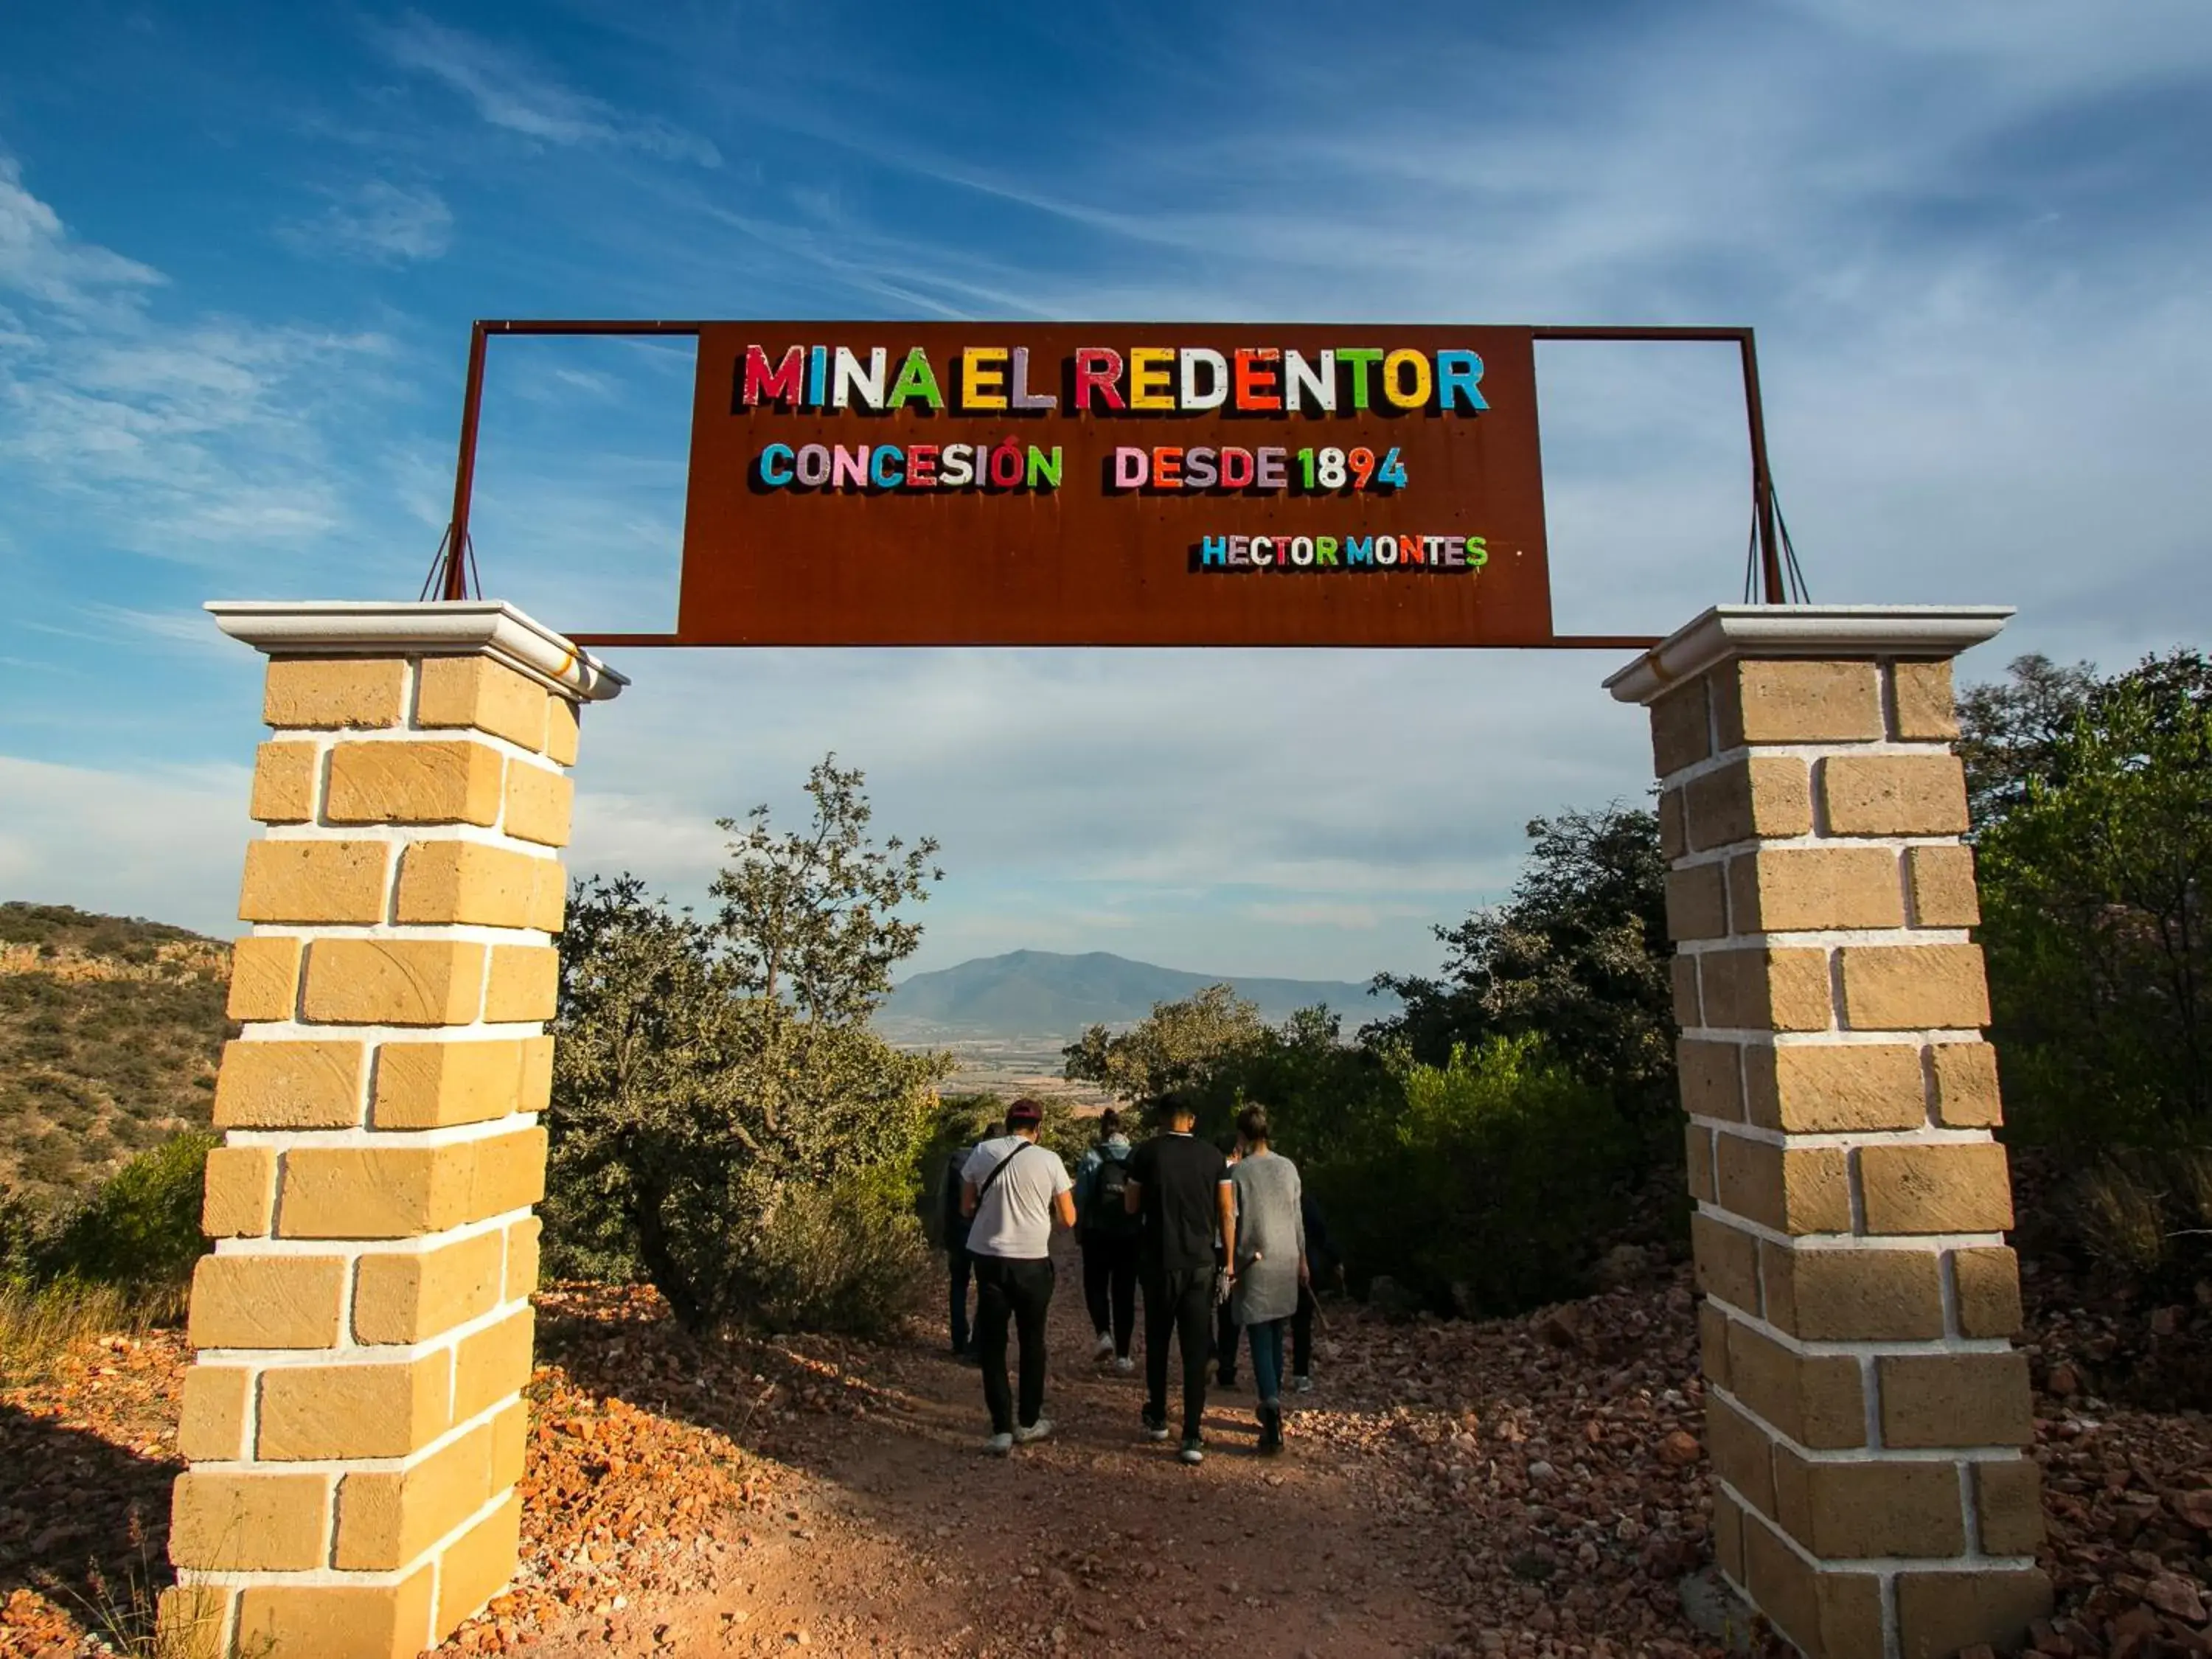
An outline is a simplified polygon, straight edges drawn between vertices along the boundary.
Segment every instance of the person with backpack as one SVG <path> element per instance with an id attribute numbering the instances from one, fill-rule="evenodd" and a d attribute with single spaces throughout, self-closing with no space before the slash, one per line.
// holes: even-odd
<path id="1" fill-rule="evenodd" d="M 1070 1176 L 1060 1156 L 1037 1144 L 1043 1109 L 1033 1099 L 1012 1102 L 1006 1114 L 1006 1136 L 979 1144 L 963 1167 L 963 1207 L 970 1222 L 968 1243 L 978 1289 L 976 1345 L 992 1431 L 985 1449 L 997 1456 L 1048 1436 L 1054 1425 L 1042 1413 L 1047 1368 L 1046 1321 L 1056 1276 L 1048 1252 L 1053 1221 L 1073 1228 L 1076 1218 Z M 1010 1323 L 1018 1336 L 1018 1410 L 1008 1382 L 1007 1357 Z"/>
<path id="2" fill-rule="evenodd" d="M 1119 1110 L 1109 1107 L 1101 1115 L 1099 1141 L 1081 1158 L 1074 1177 L 1079 1237 L 1083 1257 L 1085 1299 L 1097 1336 L 1094 1361 L 1112 1360 L 1117 1374 L 1131 1375 L 1140 1218 L 1130 1213 L 1125 1198 L 1132 1145 L 1121 1132 Z"/>
<path id="3" fill-rule="evenodd" d="M 963 1209 L 963 1169 L 975 1150 L 975 1144 L 954 1148 L 941 1174 L 939 1197 L 939 1239 L 948 1262 L 951 1352 L 956 1359 L 969 1359 L 974 1354 L 968 1306 L 972 1266 L 968 1247 L 970 1222 Z M 1004 1129 L 995 1121 L 986 1128 L 979 1144 L 999 1138 Z"/>

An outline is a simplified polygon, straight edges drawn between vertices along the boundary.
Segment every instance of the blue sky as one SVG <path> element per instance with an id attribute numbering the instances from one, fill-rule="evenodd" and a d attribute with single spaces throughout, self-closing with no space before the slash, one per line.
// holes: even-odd
<path id="1" fill-rule="evenodd" d="M 469 319 L 542 315 L 1748 323 L 1758 327 L 1782 498 L 1819 599 L 2014 603 L 2021 617 L 1966 667 L 1986 677 L 2024 648 L 2112 663 L 2211 632 L 2212 17 L 2198 0 L 1528 6 L 1121 5 L 121 6 L 0 10 L 0 893 L 231 927 L 258 665 L 198 613 L 205 598 L 413 597 L 445 521 Z M 1011 947 L 1103 948 L 1207 970 L 1354 977 L 1433 962 L 1427 928 L 1504 889 L 1530 815 L 1641 794 L 1648 770 L 1640 716 L 1605 699 L 1601 654 L 944 652 L 641 653 L 617 659 L 635 687 L 586 723 L 575 868 L 635 868 L 684 897 L 701 890 L 720 851 L 713 817 L 794 801 L 808 762 L 829 748 L 866 769 L 884 826 L 940 836 L 948 868 L 921 966 Z M 487 591 L 568 628 L 659 629 L 672 622 L 690 367 L 682 342 L 495 344 L 475 533 Z M 1733 362 L 1710 349 L 1549 346 L 1540 358 L 1557 605 L 1563 627 L 1662 633 L 1739 588 L 1747 502 Z"/>

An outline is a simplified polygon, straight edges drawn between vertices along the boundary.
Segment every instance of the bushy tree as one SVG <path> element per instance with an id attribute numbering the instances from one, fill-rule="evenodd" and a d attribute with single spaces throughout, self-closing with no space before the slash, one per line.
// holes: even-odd
<path id="1" fill-rule="evenodd" d="M 1135 1101 L 1200 1083 L 1218 1062 L 1260 1041 L 1267 1029 L 1255 1002 L 1237 996 L 1231 986 L 1217 983 L 1182 1000 L 1156 1003 L 1148 1017 L 1125 1032 L 1113 1034 L 1104 1024 L 1094 1024 L 1063 1052 L 1065 1078 L 1098 1084 L 1125 1100 Z"/>
<path id="2" fill-rule="evenodd" d="M 877 1281 L 919 1267 L 924 1249 L 907 1200 L 946 1058 L 894 1050 L 867 1026 L 895 964 L 919 945 L 920 927 L 893 914 L 898 905 L 927 897 L 934 842 L 872 844 L 860 774 L 837 769 L 832 758 L 815 768 L 807 785 L 814 811 L 806 830 L 777 836 L 762 809 L 730 830 L 732 860 L 713 885 L 721 909 L 704 923 L 652 897 L 629 875 L 580 887 L 562 939 L 547 1218 L 555 1261 L 600 1273 L 635 1262 L 693 1328 L 735 1318 L 840 1326 L 879 1319 L 903 1289 Z M 840 1249 L 823 1243 L 837 1227 L 852 1230 Z"/>

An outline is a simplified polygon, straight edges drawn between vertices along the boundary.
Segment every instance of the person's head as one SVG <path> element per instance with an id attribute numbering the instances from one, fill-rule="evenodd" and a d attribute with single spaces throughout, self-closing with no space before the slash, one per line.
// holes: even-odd
<path id="1" fill-rule="evenodd" d="M 1246 1105 L 1239 1113 L 1237 1121 L 1237 1135 L 1241 1144 L 1246 1151 L 1263 1150 L 1269 1139 L 1269 1125 L 1266 1108 L 1257 1103 Z"/>
<path id="2" fill-rule="evenodd" d="M 1182 1091 L 1173 1091 L 1156 1097 L 1151 1103 L 1150 1115 L 1156 1127 L 1171 1133 L 1188 1133 L 1194 1128 L 1197 1116 L 1195 1103 Z"/>
<path id="3" fill-rule="evenodd" d="M 999 1139 L 1003 1137 L 1006 1132 L 1006 1125 L 1003 1119 L 991 1121 L 981 1131 L 981 1139 L 986 1140 Z"/>
<path id="4" fill-rule="evenodd" d="M 1034 1140 L 1039 1133 L 1043 1115 L 1042 1106 L 1034 1099 L 1024 1097 L 1012 1103 L 1007 1109 L 1006 1120 L 1007 1132 L 1011 1134 Z"/>
<path id="5" fill-rule="evenodd" d="M 1099 1120 L 1099 1136 L 1102 1140 L 1114 1138 L 1121 1133 L 1121 1115 L 1117 1109 L 1109 1106 L 1103 1110 Z"/>

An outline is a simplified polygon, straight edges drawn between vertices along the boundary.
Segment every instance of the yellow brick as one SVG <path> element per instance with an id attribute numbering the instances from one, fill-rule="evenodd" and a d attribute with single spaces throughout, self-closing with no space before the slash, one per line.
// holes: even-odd
<path id="1" fill-rule="evenodd" d="M 1981 918 L 1972 848 L 1960 845 L 1912 847 L 1905 852 L 1907 881 L 1912 900 L 1913 924 L 1923 927 L 1964 927 L 1977 925 Z"/>
<path id="2" fill-rule="evenodd" d="M 1920 755 L 1857 755 L 1832 757 L 1820 763 L 1820 785 L 1828 834 L 1838 836 L 1957 835 L 1965 833 L 1969 824 L 1961 763 L 1955 756 L 1947 753 Z"/>
<path id="3" fill-rule="evenodd" d="M 1741 1121 L 1744 1115 L 1741 1065 L 1741 1048 L 1735 1043 L 1684 1038 L 1678 1041 L 1678 1077 L 1683 1109 L 1688 1115 Z"/>
<path id="4" fill-rule="evenodd" d="M 187 1335 L 195 1348 L 318 1349 L 334 1347 L 338 1341 L 347 1261 L 342 1257 L 210 1254 L 199 1259 L 193 1278 Z"/>
<path id="5" fill-rule="evenodd" d="M 368 1254 L 360 1258 L 352 1312 L 355 1340 L 364 1344 L 410 1343 L 428 1340 L 490 1310 L 500 1303 L 506 1249 L 505 1232 L 493 1231 L 425 1251 Z"/>
<path id="6" fill-rule="evenodd" d="M 1949 945 L 1845 946 L 1839 951 L 1844 1017 L 1855 1030 L 1900 1030 L 1926 1028 L 1979 1028 L 1989 1022 L 1989 1006 L 1981 949 L 1978 945 Z"/>
<path id="7" fill-rule="evenodd" d="M 1685 788 L 1678 787 L 1662 792 L 1657 814 L 1662 858 L 1671 862 L 1680 858 L 1688 848 L 1687 829 L 1684 802 Z"/>
<path id="8" fill-rule="evenodd" d="M 1712 1493 L 1713 1503 L 1711 1525 L 1715 1563 L 1725 1577 L 1741 1591 L 1744 1578 L 1743 1552 L 1744 1514 L 1741 1504 L 1722 1490 Z"/>
<path id="9" fill-rule="evenodd" d="M 489 1423 L 467 1431 L 403 1472 L 356 1472 L 346 1474 L 337 1492 L 334 1566 L 343 1571 L 387 1571 L 410 1564 L 485 1505 L 495 1492 L 490 1475 L 494 1430 Z"/>
<path id="10" fill-rule="evenodd" d="M 378 1129 L 421 1129 L 492 1120 L 516 1111 L 537 1109 L 521 1099 L 520 1088 L 526 1066 L 534 1056 L 529 1044 L 550 1039 L 520 1040 L 389 1041 L 379 1046 L 372 1121 Z"/>
<path id="11" fill-rule="evenodd" d="M 1966 1544 L 1957 1468 L 1952 1464 L 1915 1461 L 1814 1462 L 1779 1446 L 1773 1455 L 1777 1522 L 1813 1554 L 1833 1559 L 1899 1556 L 1940 1558 L 1960 1554 Z"/>
<path id="12" fill-rule="evenodd" d="M 339 744 L 331 753 L 325 816 L 331 823 L 462 823 L 488 827 L 498 820 L 506 760 L 500 751 L 485 743 L 457 739 Z"/>
<path id="13" fill-rule="evenodd" d="M 394 1585 L 249 1585 L 240 1593 L 238 1616 L 238 1653 L 313 1656 L 313 1659 L 412 1659 L 435 1643 L 430 1630 L 434 1574 L 428 1565 Z"/>
<path id="14" fill-rule="evenodd" d="M 451 1354 L 441 1348 L 407 1361 L 273 1367 L 263 1372 L 255 1455 L 264 1461 L 405 1456 L 429 1443 L 449 1427 Z"/>
<path id="15" fill-rule="evenodd" d="M 477 1140 L 438 1146 L 302 1146 L 286 1154 L 283 1173 L 278 1230 L 282 1237 L 369 1239 L 417 1237 L 527 1206 L 542 1196 L 546 1134 L 543 1129 L 531 1128 Z"/>
<path id="16" fill-rule="evenodd" d="M 1744 1581 L 1753 1602 L 1772 1624 L 1811 1659 L 1872 1659 L 1884 1651 L 1881 1581 L 1873 1573 L 1815 1570 L 1767 1522 L 1754 1516 L 1743 1517 Z"/>
<path id="17" fill-rule="evenodd" d="M 201 1224 L 203 1232 L 213 1238 L 265 1236 L 270 1231 L 274 1209 L 276 1164 L 276 1150 L 266 1146 L 218 1146 L 210 1151 L 205 1167 Z"/>
<path id="18" fill-rule="evenodd" d="M 405 716 L 408 672 L 404 661 L 389 659 L 366 659 L 290 658 L 272 659 L 268 665 L 264 692 L 264 723 L 275 728 L 388 728 L 402 725 Z"/>
<path id="19" fill-rule="evenodd" d="M 414 843 L 407 848 L 401 863 L 396 920 L 402 924 L 461 924 L 508 927 L 533 927 L 540 868 L 549 861 L 509 848 L 471 842 L 441 841 Z"/>
<path id="20" fill-rule="evenodd" d="M 1972 1466 L 1975 1484 L 1981 1549 L 1991 1555 L 2032 1555 L 2045 1540 L 2045 1530 L 2039 1492 L 2039 1472 L 2037 1464 L 2025 1457 L 1974 1462 Z"/>
<path id="21" fill-rule="evenodd" d="M 550 769 L 517 763 L 508 769 L 506 788 L 506 811 L 501 824 L 505 833 L 518 839 L 556 848 L 567 845 L 569 836 L 574 782 L 566 775 Z"/>
<path id="22" fill-rule="evenodd" d="M 512 1579 L 519 1554 L 520 1495 L 510 1493 L 505 1501 L 447 1550 L 441 1559 L 435 1634 L 441 1640 L 491 1600 Z"/>
<path id="23" fill-rule="evenodd" d="M 481 1005 L 485 946 L 461 939 L 319 939 L 308 952 L 302 1011 L 308 1021 L 412 1025 L 466 1024 L 476 1019 Z"/>
<path id="24" fill-rule="evenodd" d="M 1717 1195 L 1713 1164 L 1713 1131 L 1705 1124 L 1692 1121 L 1686 1126 L 1686 1155 L 1688 1190 L 1694 1201 L 1714 1202 Z"/>
<path id="25" fill-rule="evenodd" d="M 1993 1232 L 2008 1230 L 2014 1222 L 2005 1150 L 2000 1144 L 1972 1143 L 1869 1145 L 1858 1152 L 1866 1230 L 1876 1235 Z"/>
<path id="26" fill-rule="evenodd" d="M 1954 1127 L 1992 1127 L 2002 1122 L 2002 1115 L 1995 1048 L 1984 1042 L 1934 1044 L 1931 1048 L 1937 1121 Z"/>
<path id="27" fill-rule="evenodd" d="M 1732 858 L 1729 864 L 1729 883 L 1735 928 L 1740 933 L 1897 927 L 1905 921 L 1897 855 L 1884 848 L 1826 847 L 1811 848 L 1771 848 Z"/>
<path id="28" fill-rule="evenodd" d="M 1897 662 L 1891 666 L 1896 719 L 1893 736 L 1899 741 L 1950 741 L 1960 736 L 1953 688 L 1953 665 L 1949 660 Z"/>
<path id="29" fill-rule="evenodd" d="M 1719 1304 L 1706 1299 L 1698 1304 L 1701 1374 L 1724 1389 L 1730 1386 L 1727 1362 L 1727 1334 L 1730 1321 Z"/>
<path id="30" fill-rule="evenodd" d="M 173 1483 L 168 1559 L 178 1567 L 211 1571 L 304 1571 L 325 1565 L 331 1477 L 323 1474 L 187 1471 Z"/>
<path id="31" fill-rule="evenodd" d="M 1729 932 L 1723 866 L 1717 863 L 1680 867 L 1668 872 L 1666 885 L 1666 913 L 1669 937 L 1675 940 L 1723 938 Z"/>
<path id="32" fill-rule="evenodd" d="M 2031 1621 L 2047 1616 L 2052 1606 L 2051 1585 L 2041 1570 L 2001 1570 L 1977 1567 L 1952 1571 L 1905 1571 L 1896 1580 L 1897 1620 L 1902 1659 L 1948 1659 L 1964 1649 L 1984 1644 L 2008 1653 L 2021 1648 Z"/>
<path id="33" fill-rule="evenodd" d="M 533 1310 L 524 1304 L 495 1323 L 460 1340 L 458 1346 L 453 1384 L 455 1420 L 464 1421 L 485 1411 L 526 1385 L 530 1378 L 534 1320 Z"/>
<path id="34" fill-rule="evenodd" d="M 1960 1248 L 1951 1254 L 1960 1333 L 1966 1336 L 1990 1338 L 2015 1336 L 2023 1327 L 2023 1311 L 2016 1257 L 2011 1249 L 2001 1247 Z"/>
<path id="35" fill-rule="evenodd" d="M 1818 1030 L 1830 1028 L 1832 1004 L 1826 951 L 1819 949 L 1754 948 L 1704 951 L 1697 957 L 1705 1025 L 1710 1029 Z"/>
<path id="36" fill-rule="evenodd" d="M 580 714 L 576 706 L 563 696 L 556 696 L 550 706 L 548 738 L 545 751 L 550 758 L 563 767 L 574 765 L 578 755 Z"/>
<path id="37" fill-rule="evenodd" d="M 184 1375 L 178 1443 L 179 1455 L 191 1462 L 234 1461 L 246 1456 L 246 1431 L 253 1390 L 253 1372 L 246 1367 L 201 1362 L 194 1364 Z"/>
<path id="38" fill-rule="evenodd" d="M 472 728 L 489 732 L 535 751 L 545 748 L 549 694 L 543 687 L 514 670 L 483 657 L 429 658 L 422 663 L 416 706 L 416 723 L 424 728 Z"/>
<path id="39" fill-rule="evenodd" d="M 315 744 L 271 739 L 258 745 L 251 795 L 250 817 L 263 823 L 302 823 L 314 819 L 319 761 Z"/>
<path id="40" fill-rule="evenodd" d="M 213 1102 L 213 1121 L 216 1127 L 338 1127 L 356 1126 L 361 1122 L 367 1049 L 359 1041 L 230 1041 L 225 1047 Z"/>
<path id="41" fill-rule="evenodd" d="M 535 1114 L 545 1110 L 550 1101 L 554 1039 L 548 1035 L 523 1038 L 522 1079 L 517 1109 Z"/>
<path id="42" fill-rule="evenodd" d="M 1663 778 L 1711 755 L 1706 680 L 1702 677 L 1656 699 L 1649 706 L 1653 742 L 1655 775 Z"/>
<path id="43" fill-rule="evenodd" d="M 1731 1392 L 1749 1409 L 1800 1444 L 1816 1449 L 1849 1449 L 1865 1444 L 1865 1410 L 1860 1365 L 1855 1357 L 1838 1355 L 1803 1356 L 1764 1336 L 1744 1323 L 1732 1322 L 1729 1333 Z"/>
<path id="44" fill-rule="evenodd" d="M 501 1298 L 511 1301 L 527 1297 L 538 1287 L 542 1222 L 534 1215 L 512 1224 L 506 1231 L 506 1256 Z"/>
<path id="45" fill-rule="evenodd" d="M 156 1602 L 156 1626 L 154 1651 L 179 1659 L 225 1659 L 233 1650 L 228 1637 L 235 1589 L 211 1584 L 172 1585 L 160 1592 Z"/>
<path id="46" fill-rule="evenodd" d="M 389 845 L 380 842 L 329 840 L 262 840 L 248 844 L 239 904 L 239 917 L 251 922 L 372 924 L 386 920 L 386 887 L 391 860 Z"/>
<path id="47" fill-rule="evenodd" d="M 537 878 L 531 904 L 529 926 L 550 933 L 559 933 L 564 926 L 567 894 L 566 872 L 556 860 L 538 860 Z"/>
<path id="48" fill-rule="evenodd" d="M 492 945 L 489 975 L 484 988 L 483 1018 L 488 1022 L 522 1022 L 550 1019 L 557 1007 L 559 962 L 557 950 L 551 945 Z"/>
<path id="49" fill-rule="evenodd" d="M 1912 1449 L 2027 1445 L 2033 1442 L 2031 1402 L 2027 1357 L 2016 1352 L 1883 1357 L 1876 1362 L 1884 1444 Z"/>
<path id="50" fill-rule="evenodd" d="M 1917 1249 L 1830 1249 L 1785 1247 L 1762 1241 L 1760 1253 L 1766 1321 L 1785 1333 L 1808 1340 L 1926 1340 L 1943 1336 L 1945 1329 L 1939 1256 L 1935 1252 Z"/>
<path id="51" fill-rule="evenodd" d="M 1674 1012 L 1678 1024 L 1686 1029 L 1703 1024 L 1699 994 L 1698 962 L 1696 957 L 1678 955 L 1670 963 L 1670 973 Z"/>
<path id="52" fill-rule="evenodd" d="M 1747 1117 L 1755 1126 L 1797 1133 L 1838 1133 L 1918 1127 L 1927 1122 L 1926 1088 L 1918 1047 L 1909 1044 L 1819 1043 L 1752 1044 L 1746 1057 L 1745 1084 Z"/>
<path id="53" fill-rule="evenodd" d="M 1758 1314 L 1759 1307 L 1757 1242 L 1753 1236 L 1712 1216 L 1696 1212 L 1691 1218 L 1697 1287 L 1703 1292 L 1749 1313 Z"/>
<path id="54" fill-rule="evenodd" d="M 520 1398 L 499 1410 L 490 1421 L 491 1455 L 490 1486 L 494 1492 L 502 1492 L 520 1481 L 525 1471 L 529 1417 L 526 1403 Z"/>
<path id="55" fill-rule="evenodd" d="M 1784 660 L 1743 660 L 1723 665 L 1711 675 L 1719 747 L 1723 751 L 1746 744 L 1820 742 L 1879 738 L 1884 732 L 1875 665 L 1871 662 Z"/>
<path id="56" fill-rule="evenodd" d="M 1731 1486 L 1746 1504 L 1764 1511 L 1771 1511 L 1773 1502 L 1771 1468 L 1772 1442 L 1765 1431 L 1719 1395 L 1707 1395 L 1706 1443 L 1715 1474 Z"/>
<path id="57" fill-rule="evenodd" d="M 1683 791 L 1688 844 L 1701 851 L 1756 838 L 1772 838 L 1809 835 L 1812 826 L 1810 775 L 1807 763 L 1796 757 L 1752 755 L 1692 780 Z"/>
<path id="58" fill-rule="evenodd" d="M 1717 1169 L 1720 1206 L 1771 1228 L 1792 1234 L 1850 1231 L 1850 1223 L 1847 1156 L 1840 1147 L 1787 1148 L 1743 1135 L 1722 1133 L 1717 1139 Z"/>
<path id="59" fill-rule="evenodd" d="M 230 1019 L 244 1022 L 289 1020 L 295 1015 L 301 940 L 289 936 L 239 938 L 232 946 L 231 975 L 227 1009 Z"/>

